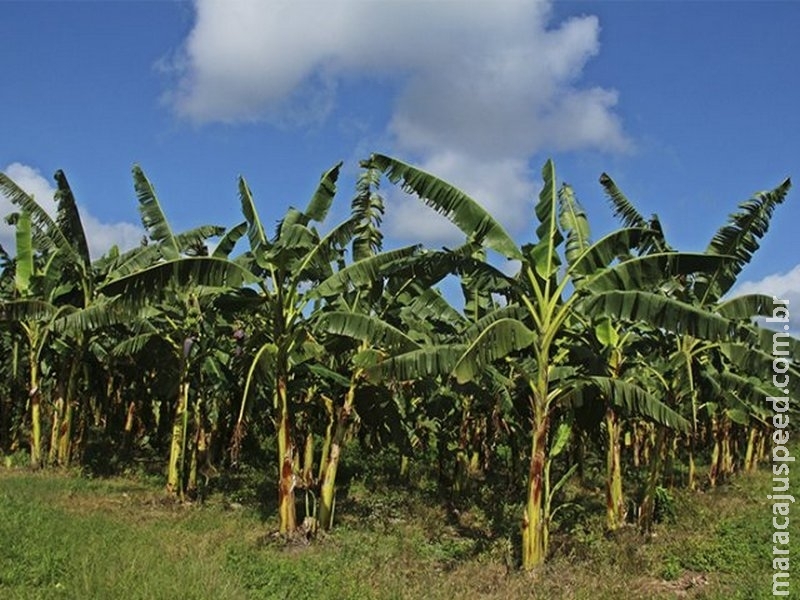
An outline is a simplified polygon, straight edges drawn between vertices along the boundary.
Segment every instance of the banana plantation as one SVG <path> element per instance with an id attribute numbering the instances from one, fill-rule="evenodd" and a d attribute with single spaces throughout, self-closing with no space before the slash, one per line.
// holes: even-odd
<path id="1" fill-rule="evenodd" d="M 656 217 L 645 218 L 606 173 L 598 179 L 620 228 L 593 237 L 587 214 L 569 185 L 560 184 L 551 160 L 541 168 L 541 190 L 521 245 L 476 201 L 449 183 L 397 159 L 377 153 L 361 163 L 346 220 L 331 227 L 329 220 L 342 164 L 324 172 L 312 197 L 268 227 L 259 216 L 256 198 L 243 177 L 237 182 L 242 221 L 231 227 L 209 225 L 175 232 L 144 170 L 133 167 L 133 183 L 146 236 L 137 248 L 92 259 L 72 190 L 63 171 L 55 173 L 56 198 L 33 198 L 1 173 L 0 190 L 16 208 L 6 219 L 16 230 L 16 248 L 0 250 L 0 344 L 5 358 L 0 386 L 0 454 L 25 456 L 33 468 L 83 467 L 99 460 L 112 472 L 147 456 L 163 477 L 164 495 L 180 503 L 204 498 L 220 475 L 238 468 L 261 450 L 271 459 L 264 475 L 275 511 L 269 526 L 288 536 L 335 529 L 343 456 L 387 452 L 396 458 L 393 477 L 411 487 L 420 475 L 433 480 L 443 497 L 458 497 L 485 486 L 503 490 L 518 505 L 515 542 L 522 568 L 532 570 L 547 560 L 550 532 L 557 531 L 566 483 L 583 478 L 589 461 L 603 474 L 607 530 L 636 526 L 646 535 L 657 517 L 659 496 L 668 487 L 709 488 L 767 461 L 774 420 L 766 397 L 790 396 L 794 412 L 800 386 L 800 340 L 781 334 L 780 347 L 789 351 L 783 386 L 773 378 L 774 336 L 757 318 L 773 316 L 775 298 L 764 295 L 732 296 L 731 291 L 790 189 L 789 180 L 736 206 L 701 253 L 672 248 Z M 381 224 L 388 206 L 381 191 L 394 186 L 419 199 L 421 220 L 431 207 L 463 231 L 463 242 L 454 248 L 384 247 Z"/>

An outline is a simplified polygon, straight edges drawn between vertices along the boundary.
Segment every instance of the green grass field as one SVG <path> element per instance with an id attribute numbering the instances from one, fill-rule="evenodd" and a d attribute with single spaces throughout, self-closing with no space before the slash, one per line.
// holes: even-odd
<path id="1" fill-rule="evenodd" d="M 275 519 L 239 496 L 215 494 L 203 505 L 166 504 L 161 487 L 141 479 L 91 479 L 78 476 L 0 468 L 0 598 L 218 599 L 261 598 L 289 599 L 494 598 L 588 599 L 683 598 L 756 599 L 771 597 L 771 513 L 766 497 L 771 481 L 767 472 L 736 478 L 731 484 L 705 493 L 672 492 L 674 521 L 659 524 L 652 539 L 644 540 L 630 529 L 608 539 L 602 532 L 602 513 L 587 513 L 572 523 L 567 519 L 553 532 L 552 559 L 535 577 L 516 570 L 513 531 L 501 536 L 479 509 L 449 510 L 432 495 L 387 487 L 376 490 L 357 482 L 351 484 L 335 531 L 308 544 L 304 540 L 284 541 L 272 534 Z M 791 538 L 800 541 L 800 506 L 791 522 Z M 794 568 L 792 597 L 800 599 L 800 569 Z"/>

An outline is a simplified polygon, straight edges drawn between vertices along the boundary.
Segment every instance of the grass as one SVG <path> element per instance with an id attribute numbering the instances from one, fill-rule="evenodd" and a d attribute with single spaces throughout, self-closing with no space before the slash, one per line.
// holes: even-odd
<path id="1" fill-rule="evenodd" d="M 670 490 L 675 522 L 657 526 L 654 537 L 645 541 L 631 529 L 604 536 L 602 513 L 589 512 L 572 519 L 567 509 L 553 539 L 553 557 L 537 577 L 516 571 L 513 528 L 502 534 L 479 508 L 445 509 L 434 495 L 388 487 L 376 490 L 355 480 L 336 512 L 342 516 L 334 532 L 308 543 L 301 539 L 288 543 L 270 533 L 274 525 L 255 502 L 231 502 L 240 496 L 214 494 L 203 506 L 165 503 L 161 488 L 149 481 L 122 478 L 90 479 L 73 475 L 0 468 L 0 598 L 87 598 L 158 599 L 163 598 L 276 599 L 535 598 L 539 599 L 656 598 L 754 599 L 771 596 L 771 514 L 766 496 L 772 483 L 767 472 L 737 478 L 731 484 L 704 494 Z M 800 540 L 800 514 L 791 521 L 791 539 Z M 800 570 L 794 568 L 793 585 L 800 591 Z"/>

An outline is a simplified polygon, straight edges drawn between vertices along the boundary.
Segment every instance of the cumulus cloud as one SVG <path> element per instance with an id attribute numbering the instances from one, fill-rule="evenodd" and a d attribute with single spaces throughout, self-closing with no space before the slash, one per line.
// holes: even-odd
<path id="1" fill-rule="evenodd" d="M 473 0 L 330 0 L 324 4 L 315 1 L 195 0 L 196 23 L 170 65 L 176 81 L 165 97 L 178 114 L 197 123 L 265 121 L 299 123 L 326 119 L 336 105 L 338 84 L 345 80 L 378 83 L 389 81 L 397 92 L 386 129 L 395 152 L 454 182 L 497 213 L 500 221 L 515 231 L 530 200 L 531 184 L 526 164 L 535 153 L 592 148 L 612 152 L 627 151 L 631 145 L 614 110 L 618 100 L 615 90 L 579 84 L 586 63 L 599 52 L 599 20 L 593 16 L 580 16 L 553 24 L 550 3 L 539 0 L 504 0 L 492 3 Z M 402 203 L 387 214 L 387 226 L 397 236 L 450 238 L 452 232 L 438 219 L 429 220 L 420 206 Z"/>
<path id="2" fill-rule="evenodd" d="M 790 330 L 795 335 L 800 334 L 800 263 L 786 273 L 777 273 L 769 275 L 758 281 L 746 281 L 736 286 L 733 296 L 757 293 L 774 296 L 782 300 L 789 300 Z"/>
<path id="3" fill-rule="evenodd" d="M 98 258 L 108 251 L 112 246 L 116 245 L 122 251 L 131 249 L 139 245 L 144 235 L 144 231 L 141 226 L 122 221 L 111 223 L 104 223 L 85 209 L 79 206 L 83 225 L 91 257 Z"/>
<path id="4" fill-rule="evenodd" d="M 104 223 L 79 204 L 78 209 L 81 217 L 91 256 L 96 259 L 101 256 L 115 244 L 122 250 L 127 250 L 138 245 L 144 232 L 141 227 L 127 222 Z M 19 186 L 19 187 L 34 198 L 51 216 L 55 217 L 57 206 L 53 199 L 55 190 L 37 169 L 20 163 L 12 163 L 2 171 Z M 8 198 L 0 194 L 0 230 L 0 243 L 9 254 L 13 255 L 16 247 L 15 230 L 5 222 L 5 216 L 14 212 L 18 212 L 19 208 L 11 203 Z"/>

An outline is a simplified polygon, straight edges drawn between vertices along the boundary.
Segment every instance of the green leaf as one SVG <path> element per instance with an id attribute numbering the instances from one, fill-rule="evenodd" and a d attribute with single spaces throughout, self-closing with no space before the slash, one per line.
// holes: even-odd
<path id="1" fill-rule="evenodd" d="M 351 238 L 357 222 L 351 218 L 339 224 L 330 231 L 321 239 L 316 242 L 301 259 L 300 264 L 293 268 L 293 280 L 297 283 L 304 280 L 317 281 L 332 276 L 332 269 L 331 264 L 341 257 L 342 250 Z"/>
<path id="2" fill-rule="evenodd" d="M 257 256 L 270 247 L 262 224 L 255 206 L 251 192 L 244 177 L 240 177 L 238 183 L 240 200 L 243 214 L 248 225 L 247 234 L 249 239 L 251 252 Z"/>
<path id="3" fill-rule="evenodd" d="M 669 252 L 648 255 L 634 258 L 612 266 L 593 276 L 583 283 L 583 288 L 596 293 L 617 290 L 652 290 L 669 279 L 679 276 L 712 272 L 726 257 L 710 256 L 706 254 Z"/>
<path id="4" fill-rule="evenodd" d="M 276 345 L 270 342 L 262 345 L 257 352 L 251 363 L 247 374 L 238 421 L 240 423 L 243 421 L 246 404 L 250 396 L 250 391 L 255 381 L 256 375 L 260 373 L 266 378 L 273 372 L 277 358 L 278 349 Z"/>
<path id="5" fill-rule="evenodd" d="M 49 303 L 44 301 L 33 299 L 21 299 L 4 302 L 0 302 L 0 321 L 7 322 L 44 322 L 49 320 L 56 315 L 58 311 L 56 307 Z"/>
<path id="6" fill-rule="evenodd" d="M 559 217 L 561 229 L 566 233 L 567 237 L 565 251 L 568 265 L 573 266 L 578 259 L 583 256 L 590 246 L 590 226 L 585 212 L 575 197 L 572 188 L 566 184 L 561 187 L 559 194 Z"/>
<path id="7" fill-rule="evenodd" d="M 312 363 L 307 365 L 308 370 L 316 376 L 325 381 L 332 382 L 341 386 L 341 387 L 348 388 L 351 382 L 349 378 L 318 363 Z"/>
<path id="8" fill-rule="evenodd" d="M 397 381 L 412 381 L 427 377 L 448 376 L 452 371 L 466 348 L 464 345 L 447 344 L 445 345 L 431 345 L 392 357 L 367 370 L 367 376 L 371 381 L 376 382 L 387 379 Z"/>
<path id="9" fill-rule="evenodd" d="M 437 321 L 455 326 L 464 319 L 459 312 L 449 304 L 438 289 L 432 288 L 426 288 L 419 293 L 412 302 L 409 307 L 412 313 L 419 319 L 423 321 Z"/>
<path id="10" fill-rule="evenodd" d="M 158 332 L 153 331 L 131 336 L 115 345 L 112 350 L 111 354 L 118 357 L 135 356 L 145 348 L 150 342 L 159 338 Z"/>
<path id="11" fill-rule="evenodd" d="M 572 428 L 570 424 L 565 422 L 559 424 L 552 441 L 549 456 L 551 461 L 557 457 L 566 447 L 572 434 Z"/>
<path id="12" fill-rule="evenodd" d="M 637 291 L 610 291 L 593 295 L 579 303 L 577 309 L 584 314 L 598 317 L 604 315 L 616 321 L 625 320 L 632 322 L 640 321 L 656 328 L 660 328 L 677 333 L 686 333 L 698 338 L 708 340 L 726 340 L 735 334 L 735 328 L 730 321 L 720 316 L 668 297 L 649 292 Z"/>
<path id="13" fill-rule="evenodd" d="M 175 242 L 180 252 L 184 252 L 192 256 L 202 256 L 203 254 L 199 251 L 202 247 L 203 251 L 209 238 L 223 236 L 225 233 L 225 228 L 221 226 L 211 225 L 204 225 L 178 234 L 174 236 Z"/>
<path id="14" fill-rule="evenodd" d="M 611 320 L 607 317 L 600 320 L 595 327 L 595 335 L 598 341 L 606 348 L 617 348 L 619 341 L 619 335 Z"/>
<path id="15" fill-rule="evenodd" d="M 468 324 L 459 337 L 467 342 L 476 338 L 490 325 L 499 320 L 504 319 L 514 319 L 522 322 L 528 313 L 525 309 L 515 304 L 511 304 L 503 307 L 498 308 L 488 313 L 473 323 Z"/>
<path id="16" fill-rule="evenodd" d="M 757 194 L 751 199 L 740 204 L 738 211 L 730 215 L 728 223 L 717 231 L 708 246 L 706 252 L 715 255 L 724 256 L 725 260 L 701 287 L 698 294 L 703 304 L 719 299 L 731 289 L 741 271 L 759 247 L 759 241 L 767 232 L 771 218 L 777 206 L 783 202 L 791 187 L 791 182 L 788 178 L 772 190 Z"/>
<path id="17" fill-rule="evenodd" d="M 353 356 L 352 361 L 353 366 L 357 369 L 364 369 L 375 366 L 382 359 L 382 354 L 378 351 L 369 347 L 368 349 L 362 350 L 358 352 Z"/>
<path id="18" fill-rule="evenodd" d="M 623 225 L 627 228 L 636 228 L 643 229 L 648 227 L 647 222 L 641 214 L 637 211 L 633 205 L 619 189 L 611 177 L 604 173 L 602 173 L 599 180 L 614 210 L 614 216 L 620 219 Z"/>
<path id="19" fill-rule="evenodd" d="M 74 196 L 63 171 L 59 169 L 54 176 L 57 186 L 55 197 L 58 204 L 57 221 L 58 228 L 70 243 L 85 267 L 88 267 L 91 263 L 88 246 L 83 226 Z"/>
<path id="20" fill-rule="evenodd" d="M 168 222 L 152 185 L 139 165 L 135 165 L 132 169 L 135 189 L 139 205 L 139 209 L 143 225 L 147 231 L 150 239 L 160 244 L 165 258 L 170 261 L 178 258 L 180 251 Z"/>
<path id="21" fill-rule="evenodd" d="M 562 487 L 566 484 L 571 477 L 572 477 L 579 466 L 578 464 L 573 464 L 562 476 L 555 485 L 552 486 L 550 493 L 550 497 L 551 501 Z M 552 513 L 551 518 L 559 508 L 566 506 L 562 504 Z"/>
<path id="22" fill-rule="evenodd" d="M 536 335 L 519 320 L 511 318 L 502 318 L 493 322 L 485 328 L 469 346 L 456 365 L 453 372 L 459 383 L 464 383 L 478 378 L 489 364 L 498 359 L 528 347 L 535 341 Z"/>
<path id="23" fill-rule="evenodd" d="M 384 199 L 375 190 L 379 189 L 381 172 L 368 161 L 362 161 L 361 166 L 363 170 L 356 183 L 356 194 L 351 203 L 351 214 L 358 224 L 354 233 L 352 256 L 355 262 L 373 255 L 381 251 L 383 238 L 380 228 L 385 210 Z"/>
<path id="24" fill-rule="evenodd" d="M 365 314 L 340 311 L 321 313 L 319 320 L 319 329 L 335 335 L 342 335 L 360 341 L 366 342 L 376 347 L 395 350 L 408 351 L 416 348 L 419 346 L 403 332 L 374 316 Z"/>
<path id="25" fill-rule="evenodd" d="M 8 177 L 4 173 L 0 173 L 0 192 L 30 216 L 31 224 L 31 235 L 33 242 L 33 247 L 42 252 L 46 252 L 55 249 L 64 257 L 68 257 L 77 264 L 81 260 L 74 247 L 47 212 L 35 199 L 20 188 Z"/>
<path id="26" fill-rule="evenodd" d="M 691 424 L 673 409 L 666 405 L 649 392 L 637 385 L 617 378 L 593 376 L 577 383 L 578 388 L 586 386 L 596 387 L 611 405 L 625 409 L 629 414 L 643 417 L 675 430 L 686 432 L 691 429 Z"/>
<path id="27" fill-rule="evenodd" d="M 350 288 L 364 286 L 374 283 L 381 275 L 382 270 L 402 259 L 416 254 L 421 246 L 414 245 L 399 249 L 382 253 L 351 264 L 337 272 L 322 282 L 310 292 L 310 297 L 323 297 L 341 294 Z"/>
<path id="28" fill-rule="evenodd" d="M 537 274 L 543 279 L 547 280 L 555 275 L 560 264 L 557 248 L 563 240 L 562 234 L 558 227 L 556 177 L 554 164 L 552 160 L 548 160 L 542 169 L 543 187 L 539 195 L 539 200 L 535 207 L 535 212 L 538 222 L 536 233 L 537 241 L 532 252 L 532 256 Z"/>
<path id="29" fill-rule="evenodd" d="M 764 420 L 773 416 L 769 405 L 764 402 L 767 397 L 785 395 L 776 389 L 770 389 L 772 386 L 765 386 L 756 377 L 743 377 L 729 371 L 724 371 L 717 374 L 720 384 L 724 387 L 725 393 L 724 397 L 727 403 L 735 406 L 737 411 L 750 415 L 757 419 Z"/>
<path id="30" fill-rule="evenodd" d="M 750 347 L 736 342 L 723 343 L 720 347 L 725 356 L 735 368 L 738 373 L 744 373 L 755 377 L 764 382 L 771 382 L 774 374 L 773 363 L 775 356 L 775 349 L 793 351 L 789 343 L 794 339 L 787 336 L 783 337 L 782 332 L 777 332 L 782 337 L 777 341 L 782 342 L 787 341 L 786 345 L 781 343 L 768 351 Z M 787 385 L 786 389 L 792 397 L 800 397 L 800 370 L 794 365 L 786 372 Z M 791 354 L 794 361 L 798 360 L 798 354 Z"/>
<path id="31" fill-rule="evenodd" d="M 228 230 L 223 236 L 217 245 L 212 255 L 214 258 L 228 258 L 231 252 L 238 241 L 242 237 L 247 233 L 249 227 L 247 222 L 245 221 Z"/>
<path id="32" fill-rule="evenodd" d="M 280 233 L 272 247 L 267 254 L 270 261 L 283 267 L 288 265 L 287 256 L 301 257 L 318 244 L 319 238 L 315 231 L 302 224 L 296 223 L 290 224 L 284 221 L 280 229 Z"/>
<path id="33" fill-rule="evenodd" d="M 343 163 L 341 161 L 322 175 L 320 183 L 305 211 L 305 216 L 312 221 L 321 222 L 325 219 L 332 204 L 336 190 L 336 184 L 341 167 Z"/>
<path id="34" fill-rule="evenodd" d="M 399 181 L 406 192 L 415 194 L 427 205 L 433 208 L 457 226 L 465 235 L 511 259 L 522 259 L 521 254 L 514 240 L 490 214 L 474 200 L 452 185 L 426 172 L 393 158 L 375 153 L 370 159 L 370 163 L 385 173 L 391 182 L 397 184 Z"/>
<path id="35" fill-rule="evenodd" d="M 145 269 L 153 265 L 162 258 L 162 253 L 158 245 L 150 245 L 146 246 L 139 246 L 123 254 L 112 261 L 107 275 L 107 280 L 118 279 Z"/>
<path id="36" fill-rule="evenodd" d="M 746 411 L 739 409 L 732 408 L 726 410 L 726 414 L 729 419 L 735 423 L 742 425 L 748 425 L 750 421 L 749 415 Z"/>
<path id="37" fill-rule="evenodd" d="M 57 332 L 64 332 L 73 336 L 80 332 L 89 332 L 115 325 L 127 324 L 139 316 L 140 310 L 129 310 L 117 297 L 107 298 L 101 296 L 93 301 L 91 305 L 84 308 L 75 308 L 61 316 L 53 322 L 53 330 Z"/>
<path id="38" fill-rule="evenodd" d="M 608 267 L 617 259 L 622 257 L 630 258 L 630 251 L 638 246 L 646 233 L 647 229 L 621 229 L 607 235 L 588 247 L 569 267 L 568 271 L 575 274 L 586 275 L 593 275 Z"/>
<path id="39" fill-rule="evenodd" d="M 749 319 L 758 316 L 772 316 L 774 307 L 773 297 L 761 294 L 746 294 L 748 295 L 738 296 L 717 304 L 713 307 L 713 311 L 729 319 Z"/>
<path id="40" fill-rule="evenodd" d="M 24 211 L 18 215 L 16 222 L 16 247 L 15 286 L 21 295 L 26 295 L 30 292 L 31 280 L 34 274 L 34 267 L 33 244 L 31 230 L 31 216 Z"/>
<path id="41" fill-rule="evenodd" d="M 248 283 L 255 283 L 256 279 L 251 273 L 236 263 L 224 259 L 209 257 L 186 257 L 171 261 L 160 263 L 121 278 L 110 281 L 98 289 L 108 295 L 123 295 L 125 301 L 134 304 L 144 304 L 158 299 L 171 287 L 201 286 L 237 288 Z"/>

